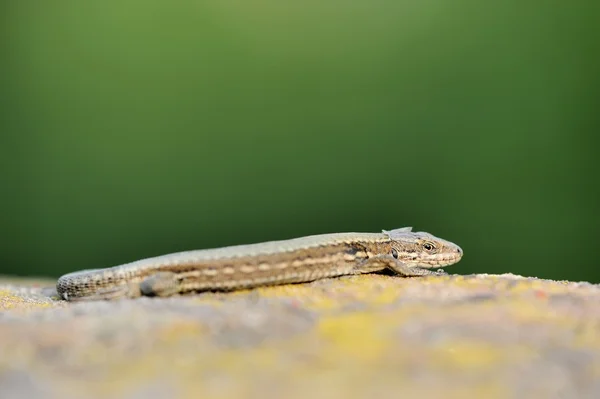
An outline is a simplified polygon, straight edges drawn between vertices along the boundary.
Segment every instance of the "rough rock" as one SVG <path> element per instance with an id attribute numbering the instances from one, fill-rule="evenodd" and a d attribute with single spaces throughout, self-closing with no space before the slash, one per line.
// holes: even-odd
<path id="1" fill-rule="evenodd" d="M 58 300 L 51 282 L 27 280 L 0 281 L 0 390 L 2 398 L 211 398 L 398 398 L 402 397 L 575 398 L 600 397 L 600 286 L 587 283 L 561 282 L 509 275 L 438 276 L 425 278 L 402 278 L 385 275 L 364 275 L 230 293 L 206 293 L 181 297 L 71 303 Z"/>

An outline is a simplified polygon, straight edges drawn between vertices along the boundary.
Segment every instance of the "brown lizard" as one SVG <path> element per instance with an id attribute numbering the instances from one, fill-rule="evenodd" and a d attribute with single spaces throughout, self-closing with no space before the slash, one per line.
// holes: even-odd
<path id="1" fill-rule="evenodd" d="M 316 235 L 287 240 L 174 253 L 145 259 L 105 269 L 86 270 L 67 274 L 59 278 L 56 289 L 64 300 L 87 300 L 145 296 L 165 296 L 204 291 L 223 291 L 278 284 L 307 282 L 323 278 L 374 272 L 388 269 L 401 276 L 426 276 L 445 272 L 428 270 L 457 263 L 463 255 L 461 248 L 455 244 L 424 232 L 412 232 L 412 228 L 406 227 L 380 233 L 340 233 Z"/>

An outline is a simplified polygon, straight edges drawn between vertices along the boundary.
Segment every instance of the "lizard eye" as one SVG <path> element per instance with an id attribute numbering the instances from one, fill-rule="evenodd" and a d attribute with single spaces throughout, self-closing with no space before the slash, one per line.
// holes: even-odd
<path id="1" fill-rule="evenodd" d="M 431 251 L 435 248 L 434 245 L 428 242 L 423 244 L 423 248 L 427 251 Z"/>
<path id="2" fill-rule="evenodd" d="M 392 248 L 391 252 L 392 256 L 396 259 L 398 259 L 398 251 L 394 248 Z"/>

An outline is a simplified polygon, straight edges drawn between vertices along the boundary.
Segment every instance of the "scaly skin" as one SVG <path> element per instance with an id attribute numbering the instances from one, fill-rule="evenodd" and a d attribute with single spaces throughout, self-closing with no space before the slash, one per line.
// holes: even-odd
<path id="1" fill-rule="evenodd" d="M 341 233 L 317 235 L 287 240 L 175 253 L 141 260 L 111 268 L 79 271 L 62 276 L 57 283 L 57 292 L 64 300 L 90 300 L 145 296 L 165 296 L 205 291 L 224 291 L 279 284 L 307 282 L 324 278 L 373 272 L 389 269 L 401 276 L 424 276 L 444 273 L 428 269 L 448 266 L 458 262 L 463 254 L 461 248 L 455 244 L 424 232 L 414 232 L 408 227 L 377 233 Z"/>

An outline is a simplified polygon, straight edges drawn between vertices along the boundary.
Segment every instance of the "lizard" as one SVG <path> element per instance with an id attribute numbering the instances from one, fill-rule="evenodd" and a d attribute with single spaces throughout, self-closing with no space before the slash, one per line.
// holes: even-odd
<path id="1" fill-rule="evenodd" d="M 128 298 L 144 296 L 157 296 L 161 297 L 205 291 L 228 291 L 272 285 L 309 282 L 320 279 L 390 270 L 395 274 L 408 277 L 414 276 L 445 275 L 445 271 L 432 269 L 451 265 L 460 261 L 464 252 L 458 245 L 424 232 L 413 232 L 410 226 L 377 233 L 335 233 L 315 235 L 285 240 L 180 252 L 148 258 L 108 268 L 77 271 L 61 276 L 57 282 L 57 292 L 62 299 L 71 301 Z"/>

